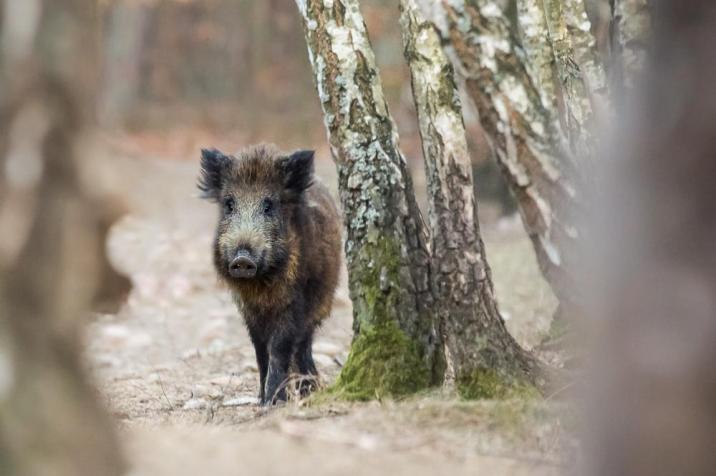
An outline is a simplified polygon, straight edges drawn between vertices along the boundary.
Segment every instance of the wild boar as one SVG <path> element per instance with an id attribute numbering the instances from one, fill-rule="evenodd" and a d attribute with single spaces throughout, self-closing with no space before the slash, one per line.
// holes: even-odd
<path id="1" fill-rule="evenodd" d="M 244 319 L 255 350 L 260 377 L 259 400 L 263 405 L 286 399 L 286 382 L 291 368 L 308 377 L 316 377 L 317 373 L 312 354 L 312 341 L 314 332 L 321 322 L 330 315 L 334 293 L 338 281 L 341 256 L 341 228 L 338 210 L 327 188 L 315 179 L 313 169 L 314 151 L 302 150 L 287 154 L 282 153 L 273 145 L 261 144 L 241 151 L 231 157 L 215 149 L 202 150 L 200 179 L 198 185 L 203 197 L 217 203 L 219 207 L 219 218 L 214 243 L 214 264 L 220 278 L 227 284 Z M 305 380 L 300 389 L 302 394 L 309 392 L 311 385 Z"/>

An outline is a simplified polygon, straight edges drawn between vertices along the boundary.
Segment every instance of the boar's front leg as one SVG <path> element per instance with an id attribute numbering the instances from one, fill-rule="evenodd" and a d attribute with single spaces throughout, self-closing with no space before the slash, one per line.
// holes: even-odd
<path id="1" fill-rule="evenodd" d="M 250 326 L 249 327 L 249 334 L 255 349 L 256 359 L 260 377 L 259 388 L 259 402 L 264 404 L 265 398 L 265 390 L 269 361 L 269 355 L 265 337 L 256 329 Z"/>
<path id="2" fill-rule="evenodd" d="M 264 395 L 263 404 L 269 404 L 286 400 L 286 384 L 295 337 L 292 328 L 281 328 L 271 336 L 268 346 L 269 356 L 268 373 Z"/>
<path id="3" fill-rule="evenodd" d="M 298 370 L 302 377 L 299 387 L 300 394 L 303 398 L 313 391 L 316 387 L 318 373 L 312 355 L 312 346 L 313 330 L 312 328 L 305 331 L 304 336 L 298 343 L 295 354 Z"/>

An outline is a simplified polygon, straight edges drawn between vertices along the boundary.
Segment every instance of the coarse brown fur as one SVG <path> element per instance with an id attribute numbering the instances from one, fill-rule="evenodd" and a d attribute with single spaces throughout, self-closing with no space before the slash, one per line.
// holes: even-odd
<path id="1" fill-rule="evenodd" d="M 214 247 L 214 264 L 221 279 L 227 283 L 244 318 L 255 347 L 260 374 L 260 398 L 263 404 L 285 398 L 284 382 L 290 367 L 294 366 L 302 374 L 317 375 L 311 351 L 313 333 L 322 320 L 330 315 L 334 291 L 337 285 L 341 254 L 340 219 L 335 205 L 326 187 L 313 178 L 313 151 L 298 151 L 292 154 L 283 154 L 273 145 L 258 145 L 230 157 L 216 150 L 202 150 L 202 174 L 199 185 L 204 197 L 219 203 L 221 208 Z"/>

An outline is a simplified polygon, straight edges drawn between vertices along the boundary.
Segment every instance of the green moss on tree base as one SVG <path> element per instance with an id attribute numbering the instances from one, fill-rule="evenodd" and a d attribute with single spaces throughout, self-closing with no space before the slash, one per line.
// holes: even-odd
<path id="1" fill-rule="evenodd" d="M 386 322 L 376 327 L 364 328 L 353 343 L 350 354 L 335 384 L 329 391 L 337 396 L 350 400 L 367 400 L 386 397 L 399 397 L 412 394 L 429 386 L 431 379 L 430 372 L 421 358 L 415 344 L 392 322 Z"/>
<path id="2" fill-rule="evenodd" d="M 368 232 L 356 257 L 352 260 L 354 264 L 350 271 L 352 287 L 359 291 L 354 293 L 359 299 L 352 299 L 359 322 L 368 324 L 375 323 L 385 317 L 391 316 L 400 305 L 401 292 L 397 285 L 400 281 L 399 274 L 401 263 L 401 256 L 400 247 L 395 241 L 379 235 L 377 231 L 373 230 Z"/>
<path id="3" fill-rule="evenodd" d="M 458 379 L 457 384 L 457 389 L 458 393 L 462 398 L 470 400 L 483 399 L 528 398 L 538 398 L 540 394 L 536 387 L 530 383 L 522 379 L 501 374 L 494 370 L 490 369 L 476 369 L 469 375 Z"/>

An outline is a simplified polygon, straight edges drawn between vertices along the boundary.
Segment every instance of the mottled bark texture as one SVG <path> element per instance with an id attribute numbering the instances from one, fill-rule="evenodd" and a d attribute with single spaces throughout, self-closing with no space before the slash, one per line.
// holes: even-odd
<path id="1" fill-rule="evenodd" d="M 85 162 L 80 161 L 85 125 L 93 113 L 95 24 L 96 2 L 88 0 L 6 0 L 2 6 L 0 61 L 0 259 L 0 473 L 4 475 L 121 475 L 122 463 L 112 425 L 81 367 L 79 319 L 94 300 L 105 302 L 113 295 L 108 289 L 98 289 L 98 283 L 127 285 L 107 265 L 102 241 L 112 218 L 98 199 Z"/>
<path id="2" fill-rule="evenodd" d="M 647 58 L 647 69 L 643 79 L 628 91 L 625 103 L 637 106 L 620 115 L 619 138 L 602 160 L 611 164 L 608 174 L 610 180 L 595 231 L 594 243 L 602 246 L 596 263 L 603 263 L 599 289 L 605 290 L 596 296 L 593 321 L 597 326 L 593 363 L 597 370 L 587 389 L 592 405 L 585 448 L 589 464 L 587 475 L 641 476 L 706 475 L 714 474 L 716 431 L 716 276 L 716 135 L 713 130 L 716 123 L 716 62 L 713 51 L 716 40 L 716 3 L 711 0 L 659 0 L 652 2 L 655 14 L 653 48 Z"/>
<path id="3" fill-rule="evenodd" d="M 584 234 L 579 220 L 589 211 L 585 201 L 601 186 L 595 182 L 594 165 L 595 146 L 594 129 L 613 120 L 610 92 L 615 82 L 613 78 L 623 75 L 628 84 L 643 57 L 648 20 L 646 1 L 616 1 L 613 10 L 608 2 L 599 0 L 516 0 L 517 28 L 512 27 L 501 2 L 493 0 L 417 0 L 424 13 L 438 31 L 444 48 L 479 112 L 481 123 L 491 142 L 508 183 L 518 202 L 524 225 L 532 240 L 541 269 L 568 314 L 580 313 L 581 301 L 576 283 L 578 262 L 576 246 Z M 608 30 L 614 30 L 615 49 L 610 47 Z"/>
<path id="4" fill-rule="evenodd" d="M 544 40 L 550 35 L 543 0 L 520 0 L 515 2 L 517 7 L 517 28 L 521 42 L 530 60 L 527 66 L 533 69 L 531 74 L 535 79 L 536 85 L 542 93 L 542 101 L 544 106 L 549 109 L 552 114 L 556 114 L 558 106 L 558 79 L 555 64 L 555 54 L 552 43 Z"/>
<path id="5" fill-rule="evenodd" d="M 614 11 L 612 47 L 615 55 L 616 78 L 619 86 L 633 87 L 639 73 L 643 68 L 647 53 L 647 49 L 651 32 L 651 18 L 648 0 L 614 0 Z"/>
<path id="6" fill-rule="evenodd" d="M 583 0 L 544 0 L 544 8 L 549 28 L 549 35 L 541 40 L 553 45 L 554 56 L 559 79 L 563 106 L 560 112 L 560 123 L 569 141 L 571 154 L 578 163 L 592 160 L 594 152 L 594 141 L 592 136 L 595 110 L 604 112 L 607 102 L 607 93 L 604 69 L 599 58 L 590 20 L 587 15 Z"/>
<path id="7" fill-rule="evenodd" d="M 397 131 L 388 110 L 367 32 L 356 0 L 298 0 L 297 4 L 304 23 L 310 61 L 312 65 L 333 156 L 338 169 L 340 194 L 346 231 L 345 241 L 350 293 L 353 304 L 355 338 L 349 358 L 337 382 L 337 388 L 354 398 L 371 398 L 381 394 L 400 395 L 439 382 L 443 374 L 444 358 L 435 316 L 427 233 L 417 206 L 405 160 L 399 149 Z"/>
<path id="8" fill-rule="evenodd" d="M 433 287 L 436 299 L 436 312 L 440 318 L 450 368 L 460 393 L 467 397 L 495 397 L 513 390 L 529 388 L 536 380 L 536 361 L 516 343 L 507 330 L 497 308 L 492 282 L 478 223 L 470 158 L 468 152 L 461 106 L 452 68 L 440 45 L 440 39 L 430 23 L 424 19 L 414 0 L 401 0 L 401 24 L 406 58 L 410 67 L 414 101 L 417 109 L 429 192 L 429 224 L 431 235 L 431 251 Z"/>
<path id="9" fill-rule="evenodd" d="M 528 56 L 511 31 L 510 24 L 498 2 L 488 0 L 442 1 L 419 0 L 422 10 L 438 31 L 447 54 L 465 85 L 467 92 L 477 107 L 481 123 L 489 138 L 508 183 L 517 199 L 524 225 L 533 243 L 540 267 L 563 304 L 574 299 L 574 278 L 575 244 L 580 235 L 575 216 L 581 200 L 578 174 L 564 133 L 538 86 L 542 82 L 533 68 L 527 68 Z"/>

